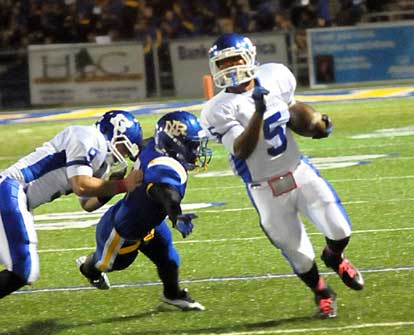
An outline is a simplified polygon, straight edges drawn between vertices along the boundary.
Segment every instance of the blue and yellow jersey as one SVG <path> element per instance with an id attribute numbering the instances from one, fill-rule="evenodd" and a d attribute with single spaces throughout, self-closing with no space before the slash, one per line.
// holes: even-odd
<path id="1" fill-rule="evenodd" d="M 187 173 L 185 169 L 179 162 L 156 151 L 154 147 L 154 140 L 150 140 L 148 144 L 143 148 L 135 165 L 135 168 L 141 168 L 144 174 L 143 183 L 132 192 L 129 193 L 109 210 L 113 220 L 113 224 L 120 236 L 126 239 L 136 240 L 142 238 L 148 234 L 150 230 L 161 223 L 165 218 L 167 214 L 163 206 L 152 199 L 147 193 L 153 185 L 161 183 L 166 184 L 176 189 L 183 198 L 184 196 L 187 180 Z"/>

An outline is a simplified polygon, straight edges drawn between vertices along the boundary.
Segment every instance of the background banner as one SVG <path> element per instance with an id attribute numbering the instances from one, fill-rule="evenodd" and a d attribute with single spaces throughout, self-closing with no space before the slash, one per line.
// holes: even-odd
<path id="1" fill-rule="evenodd" d="M 203 75 L 210 73 L 208 59 L 208 51 L 214 42 L 216 38 L 206 38 L 204 39 L 174 40 L 170 42 L 170 51 L 175 89 L 175 95 L 183 97 L 203 97 L 203 84 L 202 79 Z M 288 35 L 279 33 L 270 33 L 266 34 L 249 34 L 247 35 L 257 47 L 257 55 L 256 59 L 261 63 L 274 62 L 288 64 L 288 58 L 287 43 Z"/>
<path id="2" fill-rule="evenodd" d="M 375 81 L 394 81 L 414 79 L 414 22 L 384 25 L 368 24 L 354 27 L 311 29 L 307 31 L 308 45 L 309 76 L 311 87 L 330 84 L 353 83 Z"/>
<path id="3" fill-rule="evenodd" d="M 117 101 L 127 101 L 146 97 L 146 88 L 143 47 L 139 44 L 121 43 L 111 43 L 109 44 L 70 44 L 29 46 L 29 68 L 31 103 L 35 105 L 48 104 L 112 102 Z"/>

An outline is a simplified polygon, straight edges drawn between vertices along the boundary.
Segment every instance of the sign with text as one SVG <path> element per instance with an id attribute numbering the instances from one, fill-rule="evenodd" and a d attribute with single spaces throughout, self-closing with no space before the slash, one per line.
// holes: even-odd
<path id="1" fill-rule="evenodd" d="M 203 75 L 210 73 L 208 59 L 208 52 L 216 38 L 206 38 L 204 39 L 198 39 L 176 40 L 170 42 L 170 50 L 175 90 L 175 95 L 183 97 L 203 97 L 203 86 L 202 79 Z M 285 34 L 279 33 L 269 33 L 267 34 L 249 34 L 248 36 L 256 46 L 257 50 L 257 55 L 256 59 L 261 63 L 275 62 L 287 64 L 288 60 L 287 43 L 287 38 Z"/>
<path id="2" fill-rule="evenodd" d="M 394 81 L 414 79 L 414 23 L 410 23 L 379 24 L 369 24 L 352 27 L 313 29 L 307 31 L 309 59 L 309 73 L 311 87 L 324 85 L 376 81 Z"/>
<path id="3" fill-rule="evenodd" d="M 144 59 L 143 47 L 139 44 L 119 43 L 111 43 L 109 44 L 66 44 L 29 46 L 29 66 L 31 103 L 37 105 L 47 104 L 84 103 L 127 101 L 145 98 L 146 94 Z"/>

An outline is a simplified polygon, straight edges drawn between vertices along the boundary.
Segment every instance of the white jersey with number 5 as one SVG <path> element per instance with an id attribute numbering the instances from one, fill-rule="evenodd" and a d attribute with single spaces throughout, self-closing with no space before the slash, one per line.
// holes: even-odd
<path id="1" fill-rule="evenodd" d="M 230 160 L 234 171 L 246 182 L 262 181 L 274 176 L 283 174 L 295 168 L 300 162 L 301 154 L 289 128 L 285 127 L 289 119 L 288 105 L 294 103 L 294 93 L 296 86 L 296 81 L 293 75 L 287 67 L 281 64 L 271 63 L 259 66 L 255 79 L 270 92 L 265 98 L 267 108 L 264 116 L 263 129 L 256 147 L 252 154 L 245 160 L 241 160 L 231 155 Z M 233 154 L 233 142 L 243 132 L 255 110 L 255 106 L 252 97 L 252 90 L 239 94 L 227 93 L 224 89 L 210 100 L 204 107 L 201 113 L 201 121 L 203 126 L 208 129 L 210 134 L 222 142 L 229 152 Z"/>
<path id="2" fill-rule="evenodd" d="M 29 209 L 33 209 L 44 203 L 49 202 L 61 196 L 72 192 L 69 178 L 78 175 L 94 176 L 100 178 L 105 175 L 107 168 L 105 161 L 107 150 L 107 146 L 105 138 L 99 130 L 92 126 L 69 126 L 33 152 L 22 158 L 13 165 L 0 174 L 5 177 L 7 176 L 19 182 L 22 186 L 27 196 Z"/>
<path id="3" fill-rule="evenodd" d="M 246 184 L 250 198 L 260 217 L 260 224 L 273 245 L 281 249 L 283 254 L 289 261 L 296 273 L 307 273 L 314 264 L 315 254 L 310 240 L 299 215 L 303 214 L 327 237 L 333 240 L 340 240 L 349 236 L 351 232 L 350 223 L 343 207 L 335 192 L 312 165 L 302 156 L 290 129 L 286 127 L 289 120 L 288 105 L 293 104 L 296 82 L 291 72 L 281 64 L 270 63 L 260 66 L 255 79 L 270 92 L 265 96 L 266 110 L 263 119 L 262 133 L 254 150 L 246 160 L 238 159 L 234 156 L 233 144 L 236 138 L 243 132 L 255 110 L 254 102 L 251 96 L 252 90 L 244 93 L 234 94 L 223 91 L 219 93 L 206 104 L 201 113 L 201 120 L 204 127 L 220 140 L 231 154 L 231 161 L 236 173 L 240 175 Z"/>

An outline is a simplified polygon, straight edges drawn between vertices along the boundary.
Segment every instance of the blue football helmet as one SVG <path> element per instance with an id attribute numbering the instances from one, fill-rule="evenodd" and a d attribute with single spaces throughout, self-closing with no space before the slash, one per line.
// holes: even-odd
<path id="1" fill-rule="evenodd" d="M 215 85 L 220 88 L 234 87 L 253 79 L 254 79 L 257 68 L 256 61 L 256 47 L 254 46 L 249 38 L 233 33 L 229 33 L 223 35 L 216 40 L 209 51 L 209 63 L 210 69 Z M 217 64 L 217 62 L 227 58 L 231 58 L 233 57 L 240 57 L 244 60 L 244 64 L 232 66 L 220 70 Z"/>
<path id="2" fill-rule="evenodd" d="M 123 156 L 118 150 L 117 145 L 122 144 L 125 146 L 128 151 L 130 160 L 136 160 L 142 143 L 142 130 L 140 124 L 130 112 L 119 110 L 113 110 L 105 113 L 95 124 L 98 129 L 104 136 L 108 145 L 107 163 L 111 166 L 116 165 L 120 169 L 127 168 L 128 164 Z"/>
<path id="3" fill-rule="evenodd" d="M 211 159 L 212 153 L 211 149 L 207 147 L 208 141 L 207 133 L 203 130 L 197 117 L 189 112 L 183 111 L 175 111 L 166 114 L 157 122 L 154 135 L 155 143 L 155 148 L 162 153 L 177 160 L 188 170 L 193 170 L 196 168 L 206 168 Z"/>

